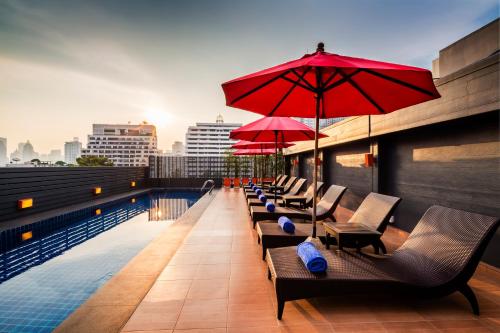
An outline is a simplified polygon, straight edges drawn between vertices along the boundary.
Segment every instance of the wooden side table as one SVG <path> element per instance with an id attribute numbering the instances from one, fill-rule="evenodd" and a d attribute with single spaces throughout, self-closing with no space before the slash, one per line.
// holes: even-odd
<path id="1" fill-rule="evenodd" d="M 306 201 L 306 197 L 302 195 L 291 195 L 289 196 L 287 195 L 282 197 L 285 207 L 289 207 L 291 203 L 295 202 L 299 204 L 300 208 L 305 208 Z"/>
<path id="2" fill-rule="evenodd" d="M 334 237 L 337 242 L 339 250 L 342 250 L 344 246 L 347 247 L 354 247 L 360 253 L 361 248 L 368 245 L 372 245 L 377 255 L 380 248 L 385 255 L 386 250 L 384 245 L 381 240 L 382 233 L 372 229 L 360 223 L 340 223 L 324 222 L 323 224 L 326 235 L 326 248 L 329 249 L 329 238 Z"/>

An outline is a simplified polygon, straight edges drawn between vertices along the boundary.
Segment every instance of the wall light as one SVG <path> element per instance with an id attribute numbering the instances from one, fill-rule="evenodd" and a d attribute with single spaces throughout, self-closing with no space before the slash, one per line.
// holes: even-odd
<path id="1" fill-rule="evenodd" d="M 365 167 L 373 167 L 374 165 L 374 157 L 372 153 L 368 153 L 364 154 L 364 163 Z"/>
<path id="2" fill-rule="evenodd" d="M 134 199 L 133 197 L 131 200 L 131 203 L 135 203 L 136 201 L 135 197 Z"/>
<path id="3" fill-rule="evenodd" d="M 132 187 L 136 187 L 136 181 L 131 181 L 130 186 Z"/>
<path id="4" fill-rule="evenodd" d="M 22 241 L 26 241 L 32 238 L 33 236 L 32 231 L 27 231 L 29 232 L 25 232 L 21 234 L 21 239 Z"/>
<path id="5" fill-rule="evenodd" d="M 20 209 L 24 209 L 29 208 L 33 206 L 33 198 L 26 198 L 18 200 L 18 208 Z"/>
<path id="6" fill-rule="evenodd" d="M 101 215 L 102 212 L 101 209 L 96 209 L 95 211 L 95 215 Z"/>
<path id="7" fill-rule="evenodd" d="M 102 193 L 102 188 L 100 187 L 95 187 L 93 190 L 94 195 L 98 195 Z"/>

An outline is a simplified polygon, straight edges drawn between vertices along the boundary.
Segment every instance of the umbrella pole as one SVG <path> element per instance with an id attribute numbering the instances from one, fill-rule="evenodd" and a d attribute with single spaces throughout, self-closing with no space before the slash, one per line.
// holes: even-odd
<path id="1" fill-rule="evenodd" d="M 278 156 L 277 152 L 278 150 L 277 145 L 278 137 L 278 133 L 279 132 L 275 131 L 275 157 L 274 176 L 275 186 L 274 195 L 274 199 L 275 205 L 277 202 L 277 181 L 276 183 L 277 177 L 277 166 Z"/>
<path id="2" fill-rule="evenodd" d="M 314 161 L 313 184 L 313 196 L 312 223 L 313 227 L 312 232 L 312 237 L 316 239 L 316 229 L 317 197 L 317 186 L 318 152 L 318 146 L 319 124 L 319 97 L 316 103 L 317 103 L 316 109 L 315 128 L 315 134 L 314 157 Z"/>

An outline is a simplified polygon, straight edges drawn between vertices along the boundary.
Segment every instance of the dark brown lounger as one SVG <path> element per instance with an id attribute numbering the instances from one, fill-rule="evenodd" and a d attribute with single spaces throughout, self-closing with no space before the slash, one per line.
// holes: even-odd
<path id="1" fill-rule="evenodd" d="M 284 189 L 282 194 L 286 194 L 289 192 L 296 181 L 297 179 L 297 177 L 290 177 L 289 179 L 284 186 Z M 253 191 L 249 191 L 245 193 L 246 199 L 253 198 L 258 198 L 258 195 Z M 274 192 L 264 191 L 263 192 L 265 196 L 270 197 L 274 195 Z"/>
<path id="2" fill-rule="evenodd" d="M 360 293 L 373 291 L 421 297 L 443 297 L 459 290 L 469 301 L 474 314 L 479 315 L 479 307 L 474 293 L 467 283 L 473 274 L 487 245 L 495 233 L 499 225 L 499 218 L 438 206 L 433 206 L 428 209 L 403 245 L 390 256 L 380 257 L 369 256 L 352 252 L 320 250 L 328 262 L 328 270 L 323 274 L 314 274 L 308 271 L 296 253 L 296 247 L 288 247 L 267 249 L 268 276 L 274 283 L 277 299 L 277 318 L 281 319 L 286 301 L 322 296 L 341 295 L 355 292 Z"/>
<path id="3" fill-rule="evenodd" d="M 297 195 L 300 191 L 307 180 L 303 178 L 299 178 L 295 183 L 288 193 L 288 194 L 293 195 Z M 251 206 L 262 206 L 266 205 L 257 198 L 250 198 L 250 196 L 247 200 L 247 203 L 249 210 Z M 266 193 L 267 200 L 275 201 L 274 200 L 275 194 L 271 193 L 268 197 Z M 276 199 L 281 199 L 283 195 L 277 194 L 276 195 Z"/>
<path id="4" fill-rule="evenodd" d="M 305 202 L 304 208 L 312 207 L 313 199 L 313 190 L 314 192 L 313 184 L 311 184 L 303 195 Z M 317 185 L 317 193 L 321 193 L 324 183 L 318 180 Z M 290 198 L 294 197 L 289 194 L 282 196 L 283 207 L 284 205 L 284 201 L 286 198 Z M 291 207 L 297 208 L 301 208 L 296 206 L 296 204 L 292 204 Z"/>
<path id="5" fill-rule="evenodd" d="M 385 231 L 390 219 L 401 200 L 400 198 L 371 192 L 373 193 L 368 194 L 348 222 L 348 224 L 362 224 L 381 233 Z M 257 223 L 256 229 L 258 236 L 258 242 L 262 244 L 263 256 L 264 260 L 267 248 L 272 248 L 297 245 L 304 241 L 312 232 L 312 224 L 308 223 L 295 223 L 296 230 L 294 234 L 290 234 L 283 231 L 276 222 L 268 221 L 262 221 Z M 379 248 L 386 254 L 385 246 L 379 238 L 376 243 L 356 244 L 357 246 L 362 247 L 372 245 L 377 252 Z M 331 242 L 326 239 L 325 231 L 322 224 L 318 224 L 317 229 L 318 235 L 321 241 L 327 245 Z M 339 224 L 335 222 L 323 222 L 326 224 Z M 332 239 L 334 245 L 335 239 Z M 350 243 L 345 246 L 349 247 Z"/>
<path id="6" fill-rule="evenodd" d="M 304 210 L 294 208 L 277 206 L 274 212 L 268 212 L 266 207 L 258 206 L 251 206 L 251 215 L 253 223 L 253 227 L 255 228 L 255 224 L 259 221 L 268 220 L 277 220 L 279 217 L 284 215 L 292 219 L 297 219 L 312 220 L 312 208 L 308 208 Z M 317 212 L 316 216 L 318 221 L 327 219 L 328 218 L 333 218 L 333 214 L 342 196 L 347 188 L 342 186 L 335 185 L 331 185 L 317 204 Z"/>
<path id="7" fill-rule="evenodd" d="M 283 182 L 287 179 L 287 176 L 285 175 L 281 175 L 281 174 L 277 176 L 278 186 L 281 186 Z M 245 191 L 247 190 L 251 190 L 251 186 L 247 185 L 244 185 L 243 187 Z M 270 185 L 273 186 L 276 184 L 276 181 L 275 181 Z M 266 186 L 263 187 L 267 187 L 267 184 Z"/>

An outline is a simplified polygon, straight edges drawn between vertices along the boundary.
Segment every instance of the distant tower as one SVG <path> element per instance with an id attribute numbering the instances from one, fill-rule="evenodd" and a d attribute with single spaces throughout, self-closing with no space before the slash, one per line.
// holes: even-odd
<path id="1" fill-rule="evenodd" d="M 223 118 L 221 114 L 219 114 L 216 119 L 216 124 L 223 124 L 224 122 Z"/>
<path id="2" fill-rule="evenodd" d="M 0 136 L 0 167 L 6 166 L 4 165 L 8 163 L 7 154 L 7 139 L 5 138 L 1 138 Z"/>
<path id="3" fill-rule="evenodd" d="M 73 141 L 65 142 L 64 147 L 64 158 L 66 163 L 69 164 L 76 164 L 76 159 L 80 157 L 81 156 L 82 144 L 79 140 L 78 137 L 73 137 Z"/>
<path id="4" fill-rule="evenodd" d="M 22 160 L 25 161 L 30 161 L 35 158 L 36 158 L 36 155 L 34 151 L 33 145 L 28 141 L 23 145 L 22 154 Z"/>

